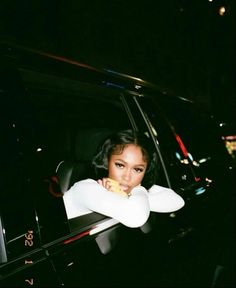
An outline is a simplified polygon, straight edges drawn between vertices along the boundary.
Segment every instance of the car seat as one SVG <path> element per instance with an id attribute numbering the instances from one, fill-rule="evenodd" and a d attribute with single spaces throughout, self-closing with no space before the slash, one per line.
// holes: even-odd
<path id="1" fill-rule="evenodd" d="M 76 182 L 83 179 L 90 178 L 94 175 L 92 170 L 91 163 L 92 160 L 99 148 L 108 136 L 114 132 L 112 129 L 106 128 L 92 128 L 90 129 L 85 129 L 77 131 L 74 136 L 74 140 L 72 146 L 71 156 L 67 159 L 64 159 L 57 164 L 56 172 L 61 190 L 63 194 Z"/>

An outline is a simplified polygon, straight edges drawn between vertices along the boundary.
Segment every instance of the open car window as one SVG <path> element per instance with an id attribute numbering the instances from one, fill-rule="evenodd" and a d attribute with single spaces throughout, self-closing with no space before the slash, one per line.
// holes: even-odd
<path id="1" fill-rule="evenodd" d="M 64 193 L 77 181 L 91 177 L 92 173 L 90 165 L 92 158 L 101 144 L 108 135 L 118 130 L 132 128 L 129 118 L 123 106 L 119 92 L 113 92 L 107 93 L 107 89 L 102 87 L 82 84 L 77 81 L 65 79 L 60 79 L 56 76 L 42 74 L 25 70 L 21 71 L 24 83 L 27 88 L 27 98 L 34 113 L 36 121 L 36 144 L 38 152 L 37 156 L 40 163 L 39 166 L 44 175 L 41 176 L 43 182 L 42 189 L 46 189 L 50 195 L 46 197 L 54 197 L 55 202 L 60 202 Z M 94 223 L 103 221 L 106 217 L 97 213 L 91 213 L 68 221 L 71 230 L 89 228 Z M 46 212 L 41 211 L 45 219 L 49 217 Z M 63 211 L 65 207 L 60 207 Z M 41 203 L 38 208 L 42 207 Z"/>

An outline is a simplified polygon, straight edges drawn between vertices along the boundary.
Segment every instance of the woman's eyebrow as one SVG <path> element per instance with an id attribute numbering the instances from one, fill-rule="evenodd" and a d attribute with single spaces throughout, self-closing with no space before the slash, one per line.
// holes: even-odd
<path id="1" fill-rule="evenodd" d="M 139 168 L 141 168 L 139 167 L 145 168 L 148 166 L 145 164 L 137 164 L 139 165 L 134 165 Z"/>
<path id="2" fill-rule="evenodd" d="M 140 166 L 145 167 L 146 165 L 146 163 L 141 163 L 139 164 L 135 164 L 135 166 Z"/>
<path id="3" fill-rule="evenodd" d="M 148 165 L 145 163 L 139 163 L 141 164 L 136 164 L 132 166 L 138 167 L 143 167 L 144 168 Z M 125 160 L 117 158 L 116 160 L 115 158 L 115 161 L 119 161 L 125 164 L 127 164 L 129 163 L 125 161 Z"/>

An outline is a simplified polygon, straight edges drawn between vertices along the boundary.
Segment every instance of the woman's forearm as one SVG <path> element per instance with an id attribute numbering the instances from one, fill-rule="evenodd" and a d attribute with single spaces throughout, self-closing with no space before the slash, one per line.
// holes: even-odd
<path id="1" fill-rule="evenodd" d="M 178 210 L 182 208 L 185 204 L 183 198 L 171 189 L 167 188 L 157 185 L 153 185 L 149 190 L 148 196 L 149 198 L 150 210 L 156 212 L 164 213 L 173 212 Z"/>
<path id="2" fill-rule="evenodd" d="M 142 226 L 147 220 L 149 216 L 150 210 L 148 197 L 147 192 L 142 186 L 135 187 L 132 191 L 131 196 L 127 198 L 107 190 L 101 185 L 99 185 L 96 181 L 91 179 L 87 179 L 76 183 L 71 189 L 66 192 L 64 196 L 65 203 L 73 202 L 74 207 L 78 206 L 82 206 L 87 208 L 88 210 L 102 214 L 115 219 L 127 226 L 133 228 Z"/>

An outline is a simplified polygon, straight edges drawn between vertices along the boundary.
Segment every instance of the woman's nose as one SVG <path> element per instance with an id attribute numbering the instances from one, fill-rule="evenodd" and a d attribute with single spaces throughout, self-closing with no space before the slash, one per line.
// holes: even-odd
<path id="1" fill-rule="evenodd" d="M 123 178 L 125 181 L 129 181 L 131 177 L 131 171 L 127 170 L 125 170 L 122 176 L 123 176 Z"/>

